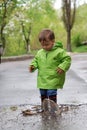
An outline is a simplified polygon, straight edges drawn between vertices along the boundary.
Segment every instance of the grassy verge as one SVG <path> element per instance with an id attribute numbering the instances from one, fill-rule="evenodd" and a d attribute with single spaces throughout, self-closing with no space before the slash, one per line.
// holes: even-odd
<path id="1" fill-rule="evenodd" d="M 87 52 L 87 45 L 83 45 L 85 46 L 76 47 L 78 48 L 73 48 L 73 52 L 75 52 L 82 53 Z"/>

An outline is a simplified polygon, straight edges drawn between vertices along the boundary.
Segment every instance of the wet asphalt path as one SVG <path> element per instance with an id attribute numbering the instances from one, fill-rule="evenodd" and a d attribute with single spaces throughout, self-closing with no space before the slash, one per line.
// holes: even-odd
<path id="1" fill-rule="evenodd" d="M 32 74 L 28 72 L 28 66 L 31 61 L 31 60 L 22 61 L 8 62 L 0 64 L 0 130 L 26 130 L 30 129 L 35 130 L 80 130 L 87 130 L 87 80 L 87 54 L 74 54 L 76 55 L 72 55 L 72 64 L 70 69 L 67 73 L 66 80 L 64 87 L 62 90 L 58 90 L 58 104 L 64 104 L 68 106 L 69 106 L 69 111 L 65 112 L 62 113 L 62 116 L 58 116 L 55 120 L 53 117 L 47 117 L 50 119 L 44 119 L 41 114 L 39 114 L 34 116 L 24 117 L 20 114 L 22 109 L 27 108 L 27 105 L 40 105 L 40 97 L 38 89 L 36 87 L 36 80 L 37 72 L 33 73 Z M 12 111 L 9 107 L 13 105 L 14 105 L 18 107 L 16 111 Z"/>
<path id="2" fill-rule="evenodd" d="M 28 68 L 29 63 L 30 65 L 31 60 L 25 60 L 27 61 L 23 61 L 9 62 L 0 64 L 0 106 L 5 105 L 30 104 L 40 104 L 40 100 L 39 93 L 38 89 L 36 88 L 37 84 L 36 82 L 37 72 L 31 73 L 29 73 Z M 67 104 L 82 104 L 87 103 L 87 54 L 79 54 L 77 55 L 73 55 L 72 58 L 72 64 L 70 69 L 67 73 L 66 80 L 64 87 L 64 89 L 58 91 L 58 103 Z"/>

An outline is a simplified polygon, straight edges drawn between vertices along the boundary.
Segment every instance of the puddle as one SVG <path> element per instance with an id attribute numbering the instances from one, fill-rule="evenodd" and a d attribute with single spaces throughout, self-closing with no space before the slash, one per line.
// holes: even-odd
<path id="1" fill-rule="evenodd" d="M 47 114 L 43 112 L 41 112 L 41 106 L 39 105 L 30 105 L 12 106 L 0 107 L 0 130 L 26 130 L 30 129 L 35 130 L 67 130 L 67 129 L 72 130 L 86 130 L 87 128 L 87 122 L 86 124 L 87 118 L 87 105 L 72 105 L 60 104 L 59 107 L 60 111 L 61 109 L 61 114 L 58 115 L 51 113 L 48 112 Z M 28 110 L 30 110 L 26 112 L 31 112 L 34 114 L 29 114 L 26 116 L 24 116 L 22 112 Z"/>

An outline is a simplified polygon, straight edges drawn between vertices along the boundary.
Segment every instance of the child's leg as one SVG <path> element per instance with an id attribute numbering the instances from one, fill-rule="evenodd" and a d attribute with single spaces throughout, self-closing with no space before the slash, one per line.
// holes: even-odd
<path id="1" fill-rule="evenodd" d="M 46 97 L 47 99 L 47 90 L 45 89 L 40 89 L 41 100 L 41 104 Z"/>
<path id="2" fill-rule="evenodd" d="M 57 89 L 53 89 L 51 90 L 47 90 L 47 94 L 50 100 L 53 100 L 56 104 L 57 102 Z"/>
<path id="3" fill-rule="evenodd" d="M 48 98 L 47 97 L 47 90 L 45 89 L 40 89 L 41 101 L 41 107 L 43 112 L 43 103 L 44 99 Z"/>
<path id="4" fill-rule="evenodd" d="M 41 102 L 43 102 L 46 97 L 47 99 L 47 96 L 41 95 Z"/>

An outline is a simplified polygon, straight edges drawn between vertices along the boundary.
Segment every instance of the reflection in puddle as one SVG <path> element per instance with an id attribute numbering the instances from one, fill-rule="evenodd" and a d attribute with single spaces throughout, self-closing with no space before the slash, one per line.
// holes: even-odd
<path id="1" fill-rule="evenodd" d="M 40 130 L 58 130 L 58 126 L 59 126 L 58 122 L 60 121 L 58 121 L 60 118 L 60 114 L 58 117 L 55 115 L 47 115 L 45 116 L 43 112 L 42 117 L 42 128 L 41 126 L 42 129 Z"/>
<path id="2" fill-rule="evenodd" d="M 78 129 L 76 130 L 82 130 L 83 127 L 83 130 L 87 130 L 84 128 L 84 124 L 80 123 L 82 124 L 80 126 L 79 123 L 81 120 L 82 119 L 79 120 L 79 118 L 81 118 L 82 118 L 81 114 L 80 117 L 79 117 L 80 108 L 79 110 L 80 106 L 81 108 L 80 104 L 79 106 L 70 105 L 72 106 L 61 105 L 62 112 L 61 115 L 55 115 L 47 114 L 43 113 L 45 112 L 41 113 L 41 129 L 39 130 L 73 130 Z M 86 118 L 87 120 L 87 115 Z M 68 106 L 68 110 L 67 108 Z M 80 128 L 81 126 L 81 129 Z"/>

